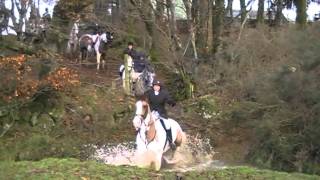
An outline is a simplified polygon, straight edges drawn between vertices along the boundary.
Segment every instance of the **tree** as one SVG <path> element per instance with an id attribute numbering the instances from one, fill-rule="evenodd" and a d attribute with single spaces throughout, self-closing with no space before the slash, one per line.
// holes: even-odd
<path id="1" fill-rule="evenodd" d="M 167 10 L 167 14 L 169 21 L 169 33 L 172 40 L 173 40 L 175 49 L 179 50 L 180 48 L 181 50 L 181 45 L 180 40 L 177 35 L 177 29 L 175 11 L 175 0 L 166 0 Z"/>
<path id="2" fill-rule="evenodd" d="M 156 16 L 156 21 L 160 23 L 163 22 L 164 18 L 165 6 L 164 7 L 165 3 L 164 0 L 157 0 L 156 3 L 156 14 L 155 12 Z"/>
<path id="3" fill-rule="evenodd" d="M 241 23 L 244 22 L 244 21 L 246 17 L 247 12 L 246 9 L 246 4 L 245 0 L 240 0 L 241 15 Z"/>
<path id="4" fill-rule="evenodd" d="M 191 42 L 194 54 L 194 58 L 197 59 L 198 59 L 198 57 L 196 45 L 195 40 L 196 42 L 195 31 L 195 19 L 197 18 L 192 17 L 192 2 L 189 0 L 183 0 L 183 1 L 186 11 L 187 18 L 188 30 L 190 34 L 190 42 Z"/>
<path id="5" fill-rule="evenodd" d="M 221 43 L 221 37 L 224 25 L 224 9 L 224 0 L 215 0 L 215 4 L 213 7 L 213 20 L 212 18 L 213 24 L 212 22 L 213 28 L 213 53 L 216 53 L 218 50 Z"/>
<path id="6" fill-rule="evenodd" d="M 259 0 L 258 5 L 257 21 L 259 24 L 263 24 L 264 22 L 264 6 L 265 0 Z"/>
<path id="7" fill-rule="evenodd" d="M 13 27 L 16 32 L 17 32 L 17 36 L 18 40 L 22 39 L 23 33 L 23 26 L 25 25 L 26 19 L 26 15 L 30 6 L 33 2 L 32 0 L 11 0 L 11 18 L 13 23 Z M 16 17 L 15 12 L 15 8 L 17 9 L 19 17 Z M 17 21 L 18 18 L 18 23 Z"/>
<path id="8" fill-rule="evenodd" d="M 284 5 L 283 2 L 284 4 L 283 0 L 277 0 L 276 3 L 276 12 L 274 22 L 276 26 L 280 26 L 281 24 L 281 20 L 282 22 L 283 15 L 282 13 Z"/>
<path id="9" fill-rule="evenodd" d="M 296 15 L 297 13 L 296 19 L 296 23 L 302 28 L 304 28 L 306 26 L 307 22 L 307 12 L 306 14 L 307 7 L 307 0 L 294 0 L 294 3 L 296 7 Z"/>
<path id="10" fill-rule="evenodd" d="M 232 19 L 233 17 L 233 0 L 229 0 L 227 1 L 228 3 L 226 9 L 226 15 L 229 15 Z"/>
<path id="11" fill-rule="evenodd" d="M 210 6 L 210 0 L 201 0 L 203 1 L 199 1 L 199 22 L 197 30 L 196 39 L 196 45 L 200 51 L 198 52 L 202 54 L 202 55 L 206 55 L 208 52 L 208 35 L 209 29 L 208 24 L 210 17 L 210 11 L 211 13 Z"/>
<path id="12" fill-rule="evenodd" d="M 2 32 L 5 30 L 7 30 L 8 26 L 10 13 L 8 9 L 5 6 L 5 0 L 1 0 L 0 3 L 0 40 L 2 37 Z"/>

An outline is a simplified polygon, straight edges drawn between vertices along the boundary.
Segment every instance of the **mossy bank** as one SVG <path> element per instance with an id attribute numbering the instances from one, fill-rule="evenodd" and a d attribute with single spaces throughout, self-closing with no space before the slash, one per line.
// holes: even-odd
<path id="1" fill-rule="evenodd" d="M 0 179 L 83 179 L 81 180 L 88 179 L 174 179 L 178 178 L 185 179 L 260 179 L 286 179 L 290 180 L 299 179 L 308 180 L 319 179 L 320 177 L 295 173 L 292 174 L 267 170 L 260 170 L 255 168 L 245 167 L 236 167 L 219 170 L 212 170 L 197 172 L 190 171 L 185 173 L 169 172 L 162 170 L 159 173 L 148 169 L 141 169 L 136 167 L 120 166 L 117 167 L 103 164 L 93 161 L 86 161 L 82 162 L 76 159 L 58 159 L 50 158 L 39 161 L 22 161 L 18 162 L 8 161 L 4 161 L 0 162 Z"/>

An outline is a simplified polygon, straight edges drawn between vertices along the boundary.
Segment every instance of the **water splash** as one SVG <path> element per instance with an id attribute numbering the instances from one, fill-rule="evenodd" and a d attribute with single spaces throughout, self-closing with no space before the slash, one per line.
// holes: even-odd
<path id="1" fill-rule="evenodd" d="M 164 155 L 165 162 L 163 168 L 168 171 L 180 171 L 182 172 L 194 170 L 201 170 L 215 168 L 224 168 L 224 166 L 221 162 L 214 160 L 214 151 L 208 138 L 202 138 L 199 136 L 193 136 L 187 135 L 187 141 L 183 147 L 177 150 L 174 154 L 170 151 Z M 93 148 L 94 152 L 90 158 L 106 164 L 115 165 L 122 165 L 139 166 L 137 159 L 141 158 L 143 157 L 136 157 L 135 152 L 134 146 L 134 142 L 124 142 L 126 143 L 114 144 L 107 144 L 102 146 L 88 145 L 88 147 Z M 169 163 L 173 160 L 176 162 L 173 164 Z"/>
<path id="2" fill-rule="evenodd" d="M 117 144 L 107 144 L 99 147 L 94 145 L 90 147 L 94 149 L 94 153 L 91 157 L 91 159 L 94 159 L 98 161 L 106 164 L 117 165 L 135 165 L 133 161 L 133 159 L 135 152 L 134 146 L 134 142 L 123 142 L 125 143 Z"/>

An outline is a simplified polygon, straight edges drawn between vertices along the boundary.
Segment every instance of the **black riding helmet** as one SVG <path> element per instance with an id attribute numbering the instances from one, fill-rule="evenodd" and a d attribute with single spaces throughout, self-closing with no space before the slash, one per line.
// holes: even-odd
<path id="1" fill-rule="evenodd" d="M 152 84 L 153 86 L 158 85 L 161 87 L 161 82 L 158 80 L 154 80 Z"/>

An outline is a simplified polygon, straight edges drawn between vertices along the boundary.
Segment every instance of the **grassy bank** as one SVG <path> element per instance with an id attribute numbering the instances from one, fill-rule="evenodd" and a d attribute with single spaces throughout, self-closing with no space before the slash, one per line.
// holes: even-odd
<path id="1" fill-rule="evenodd" d="M 311 179 L 319 179 L 320 177 L 295 173 L 292 174 L 267 170 L 260 170 L 248 167 L 237 167 L 220 170 L 214 170 L 199 172 L 193 172 L 179 173 L 163 171 L 157 172 L 151 170 L 132 167 L 121 166 L 119 167 L 106 165 L 91 161 L 86 161 L 82 162 L 75 159 L 55 159 L 51 158 L 35 162 L 33 161 L 9 162 L 0 162 L 0 179 L 84 179 L 82 180 L 89 179 L 174 179 L 178 176 L 184 179 L 282 179 L 286 179 L 290 180 L 297 179 L 302 179 L 306 180 Z"/>

